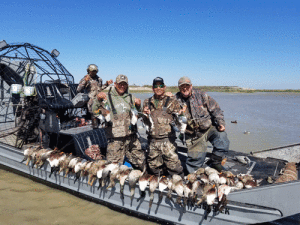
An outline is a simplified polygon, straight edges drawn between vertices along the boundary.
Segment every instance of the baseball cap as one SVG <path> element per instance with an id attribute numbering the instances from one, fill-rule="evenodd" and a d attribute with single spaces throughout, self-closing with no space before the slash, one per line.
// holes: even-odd
<path id="1" fill-rule="evenodd" d="M 159 77 L 156 77 L 153 81 L 153 86 L 158 82 L 162 83 L 163 85 L 164 83 L 164 82 L 163 78 Z"/>
<path id="2" fill-rule="evenodd" d="M 178 86 L 180 86 L 184 84 L 187 84 L 192 85 L 190 78 L 189 78 L 185 76 L 184 76 L 180 78 L 178 82 Z"/>
<path id="3" fill-rule="evenodd" d="M 128 84 L 128 79 L 126 75 L 121 74 L 119 75 L 118 75 L 116 79 L 116 83 L 119 83 L 124 82 Z"/>

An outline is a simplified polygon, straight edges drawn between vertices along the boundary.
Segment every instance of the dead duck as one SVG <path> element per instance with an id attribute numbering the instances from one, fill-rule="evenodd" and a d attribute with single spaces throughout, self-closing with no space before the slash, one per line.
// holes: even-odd
<path id="1" fill-rule="evenodd" d="M 188 174 L 186 178 L 187 181 L 185 185 L 184 194 L 184 205 L 187 205 L 188 201 L 190 200 L 191 203 L 194 204 L 195 196 L 198 188 L 201 182 L 199 180 L 198 182 L 199 175 L 195 174 L 197 173 L 191 173 L 193 174 Z"/>
<path id="2" fill-rule="evenodd" d="M 194 182 L 192 186 L 191 201 L 192 205 L 194 205 L 198 196 L 198 190 L 205 184 L 202 182 L 197 180 L 197 181 Z"/>
<path id="3" fill-rule="evenodd" d="M 159 180 L 159 187 L 158 187 L 160 192 L 159 197 L 159 202 L 162 200 L 163 196 L 163 191 L 167 189 L 168 188 L 168 184 L 169 180 L 166 176 L 161 176 Z"/>
<path id="4" fill-rule="evenodd" d="M 197 176 L 201 176 L 200 175 L 205 173 L 205 168 L 199 167 L 201 168 L 199 168 L 194 172 Z"/>
<path id="5" fill-rule="evenodd" d="M 254 179 L 252 180 L 247 180 L 245 184 L 244 182 L 244 187 L 248 189 L 251 188 L 259 186 L 263 179 L 256 180 Z"/>
<path id="6" fill-rule="evenodd" d="M 239 174 L 238 173 L 237 178 L 245 184 L 248 180 L 254 180 L 253 176 L 252 175 L 244 174 Z"/>
<path id="7" fill-rule="evenodd" d="M 83 159 L 79 157 L 75 157 L 70 160 L 66 170 L 65 177 L 67 177 L 67 176 L 71 170 L 72 174 L 74 171 L 75 165 Z"/>
<path id="8" fill-rule="evenodd" d="M 105 160 L 97 160 L 99 161 L 95 161 L 90 164 L 89 165 L 89 166 L 86 171 L 87 171 L 88 175 L 88 185 L 93 186 L 94 183 L 98 174 L 99 169 L 104 167 L 104 169 L 107 164 L 107 161 Z M 101 186 L 101 184 L 98 185 Z"/>
<path id="9" fill-rule="evenodd" d="M 186 116 L 182 113 L 181 114 L 177 113 L 173 113 L 173 115 L 176 121 L 176 123 L 178 127 L 179 132 L 180 134 L 179 133 L 179 138 L 182 142 L 182 144 L 185 144 L 185 132 L 187 125 L 187 120 Z M 185 105 L 182 110 L 184 113 L 186 110 L 187 106 Z"/>
<path id="10" fill-rule="evenodd" d="M 130 190 L 130 195 L 132 199 L 134 197 L 136 184 L 141 176 L 143 175 L 143 172 L 139 170 L 134 169 L 129 173 L 128 178 L 128 179 Z"/>
<path id="11" fill-rule="evenodd" d="M 105 168 L 102 171 L 102 182 L 101 186 L 103 187 L 105 186 L 107 182 L 110 177 L 112 171 L 115 171 L 114 173 L 116 173 L 116 170 L 119 166 L 119 163 L 108 163 L 110 164 L 106 164 Z"/>
<path id="12" fill-rule="evenodd" d="M 120 167 L 119 181 L 120 183 L 120 193 L 123 199 L 124 195 L 123 197 L 124 185 L 126 180 L 132 169 L 132 167 L 128 167 L 128 166 L 123 165 L 121 166 Z M 124 166 L 126 167 L 123 167 Z"/>
<path id="13" fill-rule="evenodd" d="M 222 173 L 220 173 L 219 176 L 219 180 L 220 184 L 226 184 L 227 182 L 227 178 L 226 174 Z"/>
<path id="14" fill-rule="evenodd" d="M 223 185 L 219 186 L 218 193 L 218 204 L 216 208 L 221 212 L 226 207 L 227 203 L 227 197 L 230 192 L 234 190 L 235 190 L 239 189 L 236 187 L 232 187 L 225 184 L 221 184 Z"/>
<path id="15" fill-rule="evenodd" d="M 116 180 L 119 180 L 120 169 L 120 165 L 118 163 L 116 167 L 115 167 L 111 170 L 109 180 L 110 178 L 109 186 L 108 184 L 107 189 L 112 188 L 115 186 L 116 182 Z M 128 166 L 125 165 L 121 165 L 126 167 Z"/>
<path id="16" fill-rule="evenodd" d="M 199 175 L 199 177 L 200 181 L 204 183 L 205 184 L 209 184 L 209 180 L 207 175 L 203 173 L 204 174 Z"/>
<path id="17" fill-rule="evenodd" d="M 146 132 L 149 132 L 147 133 L 152 132 L 150 131 L 154 129 L 154 123 L 152 118 L 150 114 L 143 114 L 145 113 L 141 114 L 140 115 L 142 119 L 142 124 L 143 126 L 146 130 Z"/>
<path id="18" fill-rule="evenodd" d="M 152 175 L 149 180 L 149 191 L 150 193 L 149 208 L 153 207 L 152 206 L 152 205 L 154 197 L 154 193 L 156 189 L 159 185 L 159 177 L 155 175 Z"/>
<path id="19" fill-rule="evenodd" d="M 66 158 L 66 154 L 63 152 L 57 152 L 55 153 L 50 155 L 50 157 L 46 160 L 48 161 L 51 168 L 50 174 L 49 175 L 49 179 L 51 176 L 54 172 L 58 172 L 59 170 L 59 164 L 60 160 L 64 160 Z"/>
<path id="20" fill-rule="evenodd" d="M 183 196 L 184 192 L 184 185 L 182 177 L 176 174 L 175 173 L 172 177 L 171 181 L 170 182 L 169 181 L 170 185 L 168 185 L 169 191 L 167 195 L 169 199 L 170 198 L 171 200 L 171 197 L 172 191 L 176 192 L 177 196 L 176 203 L 180 205 L 182 205 L 181 200 Z"/>
<path id="21" fill-rule="evenodd" d="M 80 177 L 88 176 L 89 172 L 88 174 L 88 171 L 93 163 L 95 162 L 93 161 L 88 161 L 84 167 L 81 171 Z"/>
<path id="22" fill-rule="evenodd" d="M 221 184 L 226 184 L 230 186 L 234 186 L 235 185 L 235 181 L 236 175 L 235 176 L 232 172 L 228 171 L 222 171 L 222 172 L 220 176 L 220 180 L 221 178 L 221 177 L 225 177 L 226 179 L 226 183 L 221 182 Z"/>
<path id="23" fill-rule="evenodd" d="M 235 185 L 236 188 L 239 189 L 243 189 L 244 187 L 244 183 L 242 181 L 236 180 Z"/>
<path id="24" fill-rule="evenodd" d="M 74 172 L 76 177 L 75 176 L 74 183 L 81 177 L 82 172 L 88 163 L 90 161 L 84 160 L 82 160 L 77 163 L 76 164 L 74 168 Z"/>
<path id="25" fill-rule="evenodd" d="M 185 178 L 186 181 L 187 179 L 187 182 L 192 183 L 193 183 L 197 180 L 198 176 L 196 173 L 190 173 L 192 174 L 188 174 Z"/>
<path id="26" fill-rule="evenodd" d="M 192 194 L 193 184 L 190 182 L 186 182 L 188 183 L 184 184 L 184 195 L 183 206 L 185 207 L 192 198 Z"/>
<path id="27" fill-rule="evenodd" d="M 206 201 L 207 205 L 212 205 L 214 203 L 216 196 L 217 198 L 217 194 L 216 189 L 214 184 L 212 187 L 213 188 L 208 189 L 208 191 L 206 193 Z"/>
<path id="28" fill-rule="evenodd" d="M 24 157 L 22 161 L 21 162 L 27 161 L 26 162 L 26 166 L 28 166 L 29 162 L 34 160 L 36 152 L 41 149 L 41 146 L 34 147 L 32 146 L 24 150 L 23 155 L 24 153 Z"/>
<path id="29" fill-rule="evenodd" d="M 59 169 L 60 167 L 58 174 L 61 174 L 59 173 L 63 172 L 65 173 L 65 177 L 66 177 L 69 171 L 69 170 L 68 166 L 71 160 L 72 159 L 76 157 L 71 153 L 69 154 L 68 154 L 64 160 L 60 160 L 59 163 Z"/>
<path id="30" fill-rule="evenodd" d="M 213 204 L 215 200 L 215 199 L 217 196 L 216 187 L 215 189 L 215 184 L 212 185 L 210 184 L 206 185 L 205 185 L 202 190 L 203 193 L 201 198 L 200 199 L 196 204 L 196 205 L 200 205 L 202 202 L 206 202 L 209 206 Z"/>
<path id="31" fill-rule="evenodd" d="M 144 197 L 145 195 L 145 190 L 148 185 L 149 185 L 150 179 L 153 176 L 147 173 L 145 173 L 139 178 L 138 182 L 139 184 L 139 188 L 141 192 L 141 197 Z"/>
<path id="32" fill-rule="evenodd" d="M 219 174 L 219 172 L 215 169 L 210 167 L 206 167 L 204 170 L 206 175 L 208 176 L 212 174 Z"/>
<path id="33" fill-rule="evenodd" d="M 50 150 L 42 148 L 43 149 L 41 149 L 36 152 L 34 160 L 32 164 L 32 169 L 35 165 L 36 167 L 37 168 L 38 168 L 42 166 L 53 150 Z"/>
<path id="34" fill-rule="evenodd" d="M 130 122 L 131 120 L 131 127 L 136 125 L 138 120 L 138 112 L 136 108 L 134 107 L 132 107 L 130 111 L 130 115 L 131 119 Z"/>
<path id="35" fill-rule="evenodd" d="M 58 164 L 56 160 L 58 160 L 58 159 L 61 155 L 62 154 L 60 150 L 59 151 L 57 147 L 55 148 L 53 149 L 55 150 L 49 150 L 48 148 L 48 151 L 46 153 L 42 154 L 39 160 L 40 161 L 38 166 L 39 166 L 40 169 L 45 163 L 46 161 L 50 162 L 46 159 L 52 158 L 51 159 L 55 160 L 55 163 Z"/>
<path id="36" fill-rule="evenodd" d="M 98 190 L 101 186 L 102 188 L 102 177 L 103 171 L 108 164 L 110 164 L 110 162 L 103 160 L 101 164 L 100 163 L 99 167 L 94 168 L 97 169 L 96 176 L 98 179 L 99 183 Z M 90 175 L 88 176 L 95 176 L 92 174 Z"/>

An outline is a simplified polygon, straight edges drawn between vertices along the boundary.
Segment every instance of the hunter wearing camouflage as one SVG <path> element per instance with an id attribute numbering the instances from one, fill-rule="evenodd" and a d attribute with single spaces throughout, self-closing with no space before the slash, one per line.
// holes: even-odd
<path id="1" fill-rule="evenodd" d="M 92 107 L 93 101 L 97 94 L 107 87 L 114 82 L 112 80 L 106 81 L 106 82 L 103 86 L 102 81 L 102 79 L 97 75 L 98 69 L 98 67 L 94 64 L 90 64 L 87 69 L 88 74 L 80 81 L 78 86 L 77 89 L 78 94 L 84 90 L 88 93 L 90 99 L 89 100 L 87 105 L 88 109 L 89 112 L 92 113 Z"/>
<path id="2" fill-rule="evenodd" d="M 132 116 L 132 111 L 135 109 L 140 110 L 141 104 L 141 100 L 131 95 L 128 91 L 128 80 L 127 76 L 123 75 L 118 75 L 114 84 L 114 86 L 109 89 L 107 96 L 103 92 L 99 94 L 94 103 L 92 109 L 94 113 L 94 116 L 98 116 L 101 111 L 99 109 L 103 108 L 103 100 L 108 99 L 106 100 L 110 110 L 110 117 L 111 121 L 110 125 L 105 128 L 107 137 L 109 141 L 107 148 L 107 158 L 110 162 L 121 163 L 123 164 L 125 155 L 135 169 L 136 168 L 143 170 L 145 165 L 145 155 L 144 150 L 142 150 L 141 144 L 137 137 L 137 129 L 131 124 Z M 101 99 L 100 94 L 104 97 Z"/>
<path id="3" fill-rule="evenodd" d="M 213 146 L 212 156 L 211 158 L 212 162 L 211 166 L 220 171 L 220 170 L 224 169 L 221 164 L 222 160 L 229 149 L 229 141 L 225 129 L 225 124 L 223 112 L 216 101 L 204 92 L 192 88 L 191 80 L 187 77 L 181 77 L 178 82 L 178 86 L 180 90 L 175 96 L 180 103 L 187 105 L 187 109 L 184 113 L 187 118 L 188 124 L 185 133 L 186 143 L 188 150 L 188 156 L 186 162 L 186 166 L 189 173 L 193 172 L 203 165 L 206 156 L 207 144 L 208 140 Z"/>
<path id="4" fill-rule="evenodd" d="M 143 113 L 147 115 L 148 114 L 149 118 L 152 122 L 152 125 L 148 132 L 149 152 L 147 159 L 148 165 L 152 173 L 156 175 L 163 174 L 165 169 L 166 169 L 169 175 L 177 174 L 183 177 L 183 168 L 177 154 L 177 146 L 175 142 L 176 136 L 171 124 L 173 122 L 173 118 L 172 113 L 179 113 L 181 110 L 180 104 L 178 102 L 174 97 L 170 97 L 166 95 L 165 91 L 166 87 L 162 78 L 158 77 L 153 80 L 153 89 L 154 95 L 150 98 L 145 100 L 143 104 Z"/>

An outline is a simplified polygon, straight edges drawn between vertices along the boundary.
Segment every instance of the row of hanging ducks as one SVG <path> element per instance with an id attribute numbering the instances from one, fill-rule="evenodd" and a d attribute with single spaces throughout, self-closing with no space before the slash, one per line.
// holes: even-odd
<path id="1" fill-rule="evenodd" d="M 25 165 L 31 164 L 32 167 L 41 168 L 47 161 L 51 167 L 50 178 L 53 173 L 58 174 L 63 173 L 66 178 L 69 173 L 73 173 L 75 177 L 74 183 L 82 177 L 88 176 L 88 185 L 93 186 L 96 180 L 100 181 L 98 189 L 102 187 L 113 188 L 118 181 L 120 185 L 120 193 L 123 199 L 123 192 L 126 179 L 130 188 L 130 197 L 134 198 L 136 184 L 138 183 L 141 193 L 140 197 L 144 197 L 146 188 L 149 187 L 150 198 L 149 207 L 151 208 L 153 202 L 155 189 L 159 190 L 159 203 L 162 199 L 163 193 L 167 191 L 167 197 L 172 200 L 172 192 L 177 194 L 176 203 L 184 207 L 188 204 L 193 205 L 207 204 L 209 207 L 217 201 L 217 210 L 222 211 L 227 203 L 227 195 L 232 191 L 245 188 L 251 188 L 259 185 L 261 180 L 256 180 L 250 175 L 241 174 L 235 175 L 229 171 L 222 171 L 221 173 L 214 169 L 209 167 L 199 169 L 193 173 L 188 175 L 183 178 L 177 174 L 171 177 L 151 175 L 144 171 L 136 170 L 130 167 L 116 163 L 112 163 L 106 160 L 88 161 L 70 154 L 65 153 L 56 149 L 52 150 L 46 149 L 39 147 L 30 147 L 24 151 L 24 158 L 22 162 L 27 161 Z"/>

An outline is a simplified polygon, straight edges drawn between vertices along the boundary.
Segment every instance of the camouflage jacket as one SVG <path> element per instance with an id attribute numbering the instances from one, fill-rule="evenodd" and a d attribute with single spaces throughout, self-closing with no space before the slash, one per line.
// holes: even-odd
<path id="1" fill-rule="evenodd" d="M 92 77 L 88 74 L 83 78 L 82 78 L 78 85 L 77 90 L 78 93 L 83 91 L 84 90 L 89 95 L 90 99 L 94 99 L 99 92 L 108 87 L 107 83 L 106 82 L 103 86 L 102 81 L 102 79 L 97 75 L 93 77 Z"/>
<path id="2" fill-rule="evenodd" d="M 111 87 L 107 95 L 107 100 L 106 104 L 108 104 L 110 111 L 110 116 L 112 124 L 113 125 L 106 128 L 107 137 L 110 138 L 124 137 L 130 135 L 135 132 L 132 131 L 130 126 L 131 122 L 131 108 L 136 106 L 134 105 L 135 97 L 128 93 L 128 91 L 126 92 L 121 96 L 119 95 L 114 87 Z M 97 116 L 100 112 L 98 109 L 104 108 L 103 107 L 104 102 L 100 101 L 96 98 L 93 105 L 92 109 L 95 114 L 93 115 Z M 114 113 L 112 109 L 113 109 L 112 105 L 114 106 L 115 110 L 115 115 Z M 139 109 L 140 111 L 140 107 L 136 107 L 138 111 Z M 111 100 L 110 102 L 109 93 L 111 96 Z M 132 99 L 132 104 L 131 102 Z"/>
<path id="3" fill-rule="evenodd" d="M 174 137 L 175 133 L 172 128 L 172 124 L 176 124 L 173 118 L 172 113 L 177 113 L 180 111 L 181 107 L 179 103 L 174 97 L 170 97 L 164 96 L 160 99 L 155 99 L 153 95 L 150 99 L 145 99 L 144 103 L 143 104 L 143 109 L 148 106 L 150 109 L 150 115 L 154 124 L 154 128 L 150 129 L 150 133 L 148 135 L 152 138 L 157 138 Z"/>
<path id="4" fill-rule="evenodd" d="M 208 129 L 212 125 L 218 126 L 223 124 L 225 127 L 225 122 L 223 112 L 216 101 L 206 93 L 199 90 L 192 89 L 192 94 L 189 98 L 185 99 L 180 92 L 176 93 L 175 98 L 179 101 L 181 105 L 186 104 L 188 106 L 185 114 L 188 120 L 187 133 L 193 133 L 196 131 L 204 131 Z"/>

